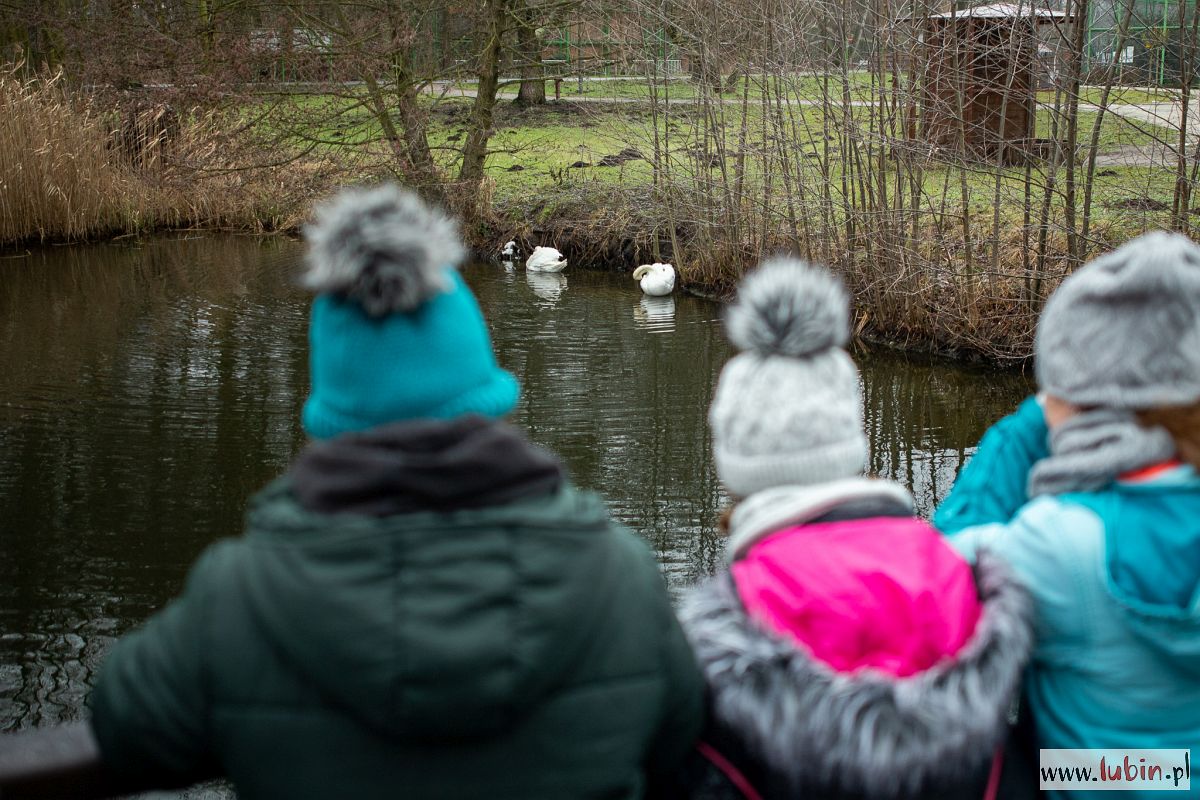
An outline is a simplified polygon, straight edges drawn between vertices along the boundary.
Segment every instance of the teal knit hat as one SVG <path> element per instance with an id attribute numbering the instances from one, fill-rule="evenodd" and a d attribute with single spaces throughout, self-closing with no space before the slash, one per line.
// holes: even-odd
<path id="1" fill-rule="evenodd" d="M 465 253 L 453 221 L 425 205 L 415 194 L 389 184 L 373 189 L 348 189 L 318 208 L 315 223 L 305 230 L 310 246 L 306 284 L 317 291 L 310 322 L 310 378 L 312 390 L 303 410 L 303 425 L 310 436 L 322 439 L 405 419 L 448 418 L 473 413 L 499 418 L 513 410 L 520 392 L 515 378 L 497 365 L 483 316 L 474 298 L 455 268 Z"/>

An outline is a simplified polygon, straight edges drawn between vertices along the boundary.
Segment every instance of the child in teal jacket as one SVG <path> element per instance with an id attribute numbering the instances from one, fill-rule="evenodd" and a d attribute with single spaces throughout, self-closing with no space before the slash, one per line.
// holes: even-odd
<path id="1" fill-rule="evenodd" d="M 990 429 L 933 521 L 969 559 L 984 548 L 1006 559 L 1034 597 L 1036 645 L 1024 690 L 1042 748 L 1200 748 L 1200 437 L 1200 248 L 1183 237 L 1151 233 L 1088 265 L 1067 279 L 1046 305 L 1036 336 L 1036 371 L 1042 393 Z M 1198 779 L 1187 796 L 1200 796 Z M 1079 798 L 1092 794 L 1072 791 L 1064 797 Z"/>

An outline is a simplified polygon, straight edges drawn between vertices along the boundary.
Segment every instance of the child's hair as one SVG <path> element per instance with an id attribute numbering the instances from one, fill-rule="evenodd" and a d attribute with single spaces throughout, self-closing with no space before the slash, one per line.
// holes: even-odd
<path id="1" fill-rule="evenodd" d="M 1190 405 L 1161 407 L 1137 412 L 1137 417 L 1142 424 L 1148 426 L 1157 425 L 1167 430 L 1175 441 L 1179 458 L 1200 470 L 1200 401 Z"/>
<path id="2" fill-rule="evenodd" d="M 731 519 L 737 504 L 732 503 L 720 509 L 717 519 L 717 531 L 724 536 L 728 536 L 731 528 Z"/>

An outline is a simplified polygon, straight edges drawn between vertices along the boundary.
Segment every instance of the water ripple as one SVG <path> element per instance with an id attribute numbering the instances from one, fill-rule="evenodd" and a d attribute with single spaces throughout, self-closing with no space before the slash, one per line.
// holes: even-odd
<path id="1" fill-rule="evenodd" d="M 0 264 L 0 731 L 78 718 L 94 673 L 111 641 L 163 606 L 179 590 L 189 565 L 209 542 L 240 532 L 246 499 L 285 468 L 304 441 L 297 417 L 307 391 L 307 323 L 310 300 L 293 285 L 300 245 L 280 239 L 195 238 L 116 246 L 54 248 Z M 601 492 L 614 518 L 641 534 L 656 552 L 675 593 L 716 568 L 724 550 L 715 519 L 728 501 L 713 470 L 706 414 L 720 368 L 731 352 L 721 336 L 719 305 L 684 295 L 648 299 L 626 276 L 577 270 L 541 276 L 491 264 L 463 269 L 485 312 L 499 361 L 521 379 L 523 392 L 513 418 L 536 441 L 560 453 L 578 485 Z M 864 415 L 872 448 L 870 470 L 910 485 L 923 512 L 933 508 L 985 426 L 1012 406 L 1029 387 L 1019 379 L 861 352 Z M 224 790 L 206 786 L 193 796 L 224 797 Z"/>

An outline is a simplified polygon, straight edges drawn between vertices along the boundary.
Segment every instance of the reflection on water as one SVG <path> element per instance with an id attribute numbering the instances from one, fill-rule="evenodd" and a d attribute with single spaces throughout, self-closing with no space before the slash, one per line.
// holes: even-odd
<path id="1" fill-rule="evenodd" d="M 29 257 L 0 259 L 0 731 L 78 718 L 94 669 L 111 641 L 177 594 L 188 566 L 209 542 L 239 532 L 245 499 L 283 469 L 304 442 L 297 416 L 306 391 L 306 298 L 288 280 L 302 248 L 280 239 L 217 238 L 42 250 Z M 647 299 L 627 277 L 572 269 L 569 275 L 526 273 L 491 264 L 464 269 L 486 313 L 501 363 L 521 378 L 524 395 L 513 417 L 535 440 L 561 452 L 578 484 L 604 492 L 614 515 L 644 536 L 658 553 L 671 586 L 680 589 L 715 568 L 723 546 L 713 523 L 725 500 L 712 468 L 706 414 L 718 370 L 730 352 L 719 331 L 719 306 L 684 295 Z M 865 415 L 872 446 L 871 472 L 896 477 L 912 487 L 924 512 L 945 492 L 985 425 L 1010 409 L 1029 388 L 1019 377 L 907 362 L 890 354 L 861 352 Z"/>
<path id="2" fill-rule="evenodd" d="M 533 292 L 540 301 L 538 305 L 542 307 L 550 307 L 558 302 L 562 294 L 566 290 L 568 282 L 567 276 L 561 273 L 550 273 L 526 271 L 526 281 Z"/>
<path id="3" fill-rule="evenodd" d="M 77 716 L 95 663 L 112 639 L 175 595 L 188 565 L 208 542 L 239 527 L 246 497 L 290 461 L 300 436 L 296 415 L 306 382 L 302 299 L 285 283 L 296 249 L 288 243 L 247 240 L 157 242 L 143 247 L 53 248 L 30 258 L 0 260 L 0 719 L 0 730 Z"/>
<path id="4" fill-rule="evenodd" d="M 649 332 L 656 333 L 670 333 L 674 331 L 675 301 L 674 296 L 656 297 L 642 295 L 633 311 L 635 324 Z"/>

